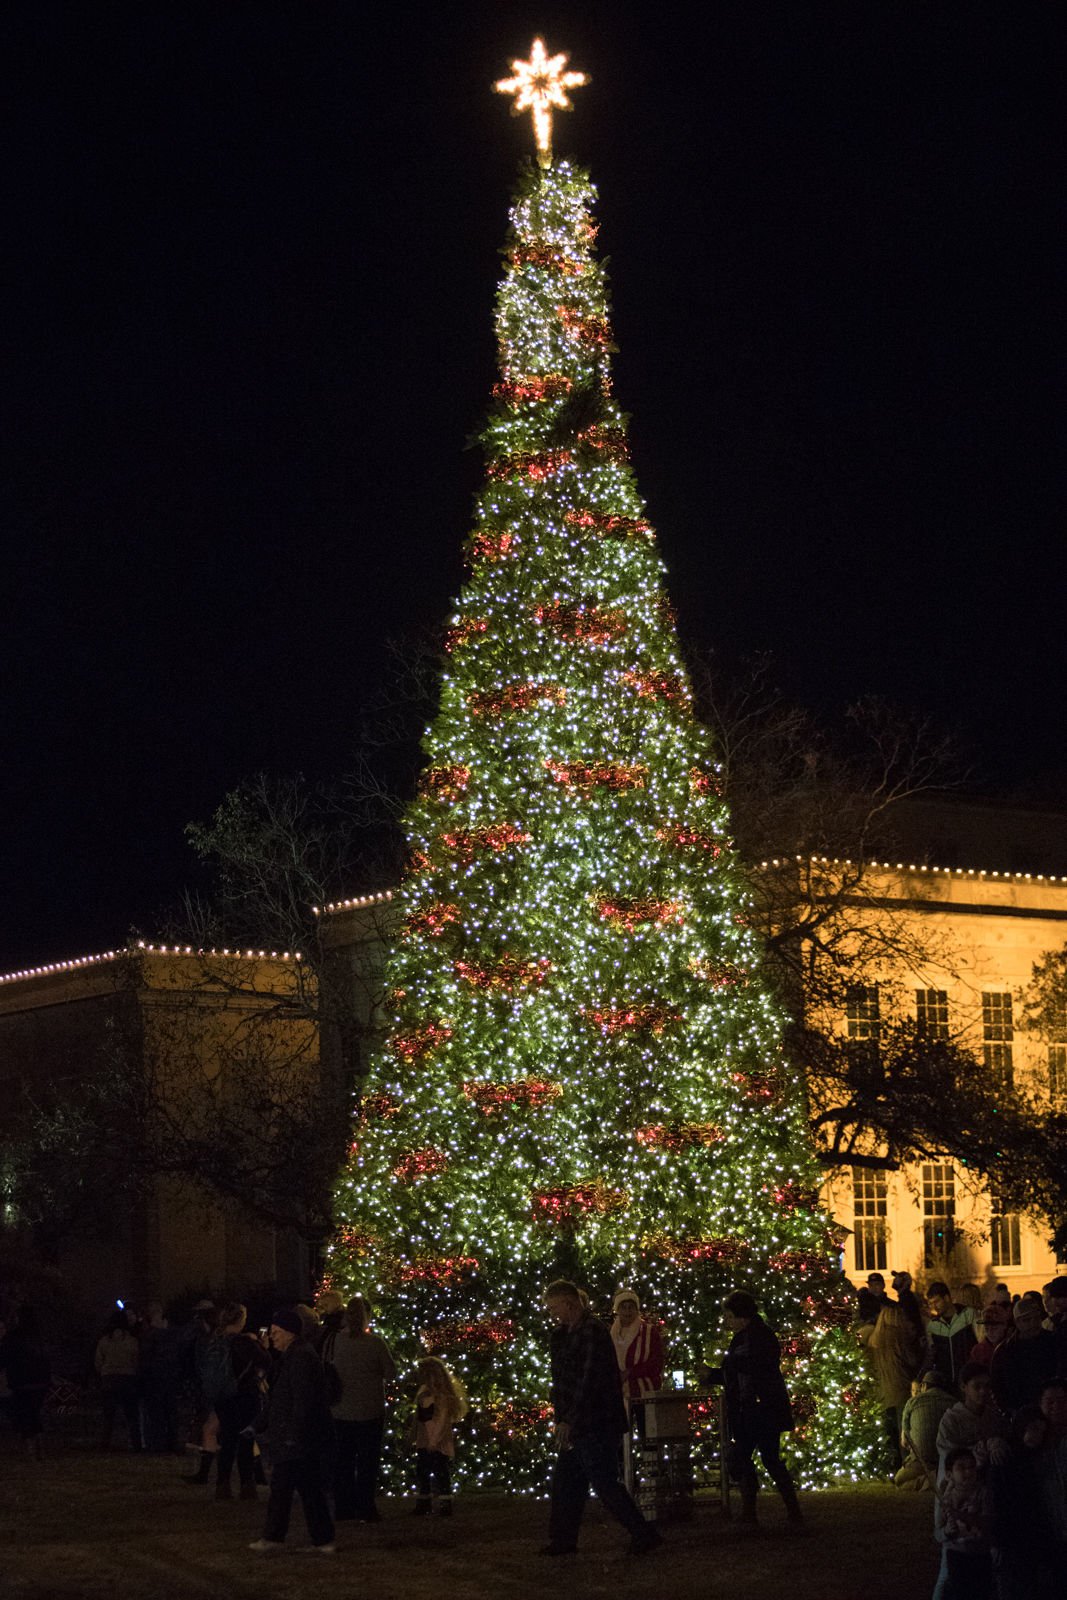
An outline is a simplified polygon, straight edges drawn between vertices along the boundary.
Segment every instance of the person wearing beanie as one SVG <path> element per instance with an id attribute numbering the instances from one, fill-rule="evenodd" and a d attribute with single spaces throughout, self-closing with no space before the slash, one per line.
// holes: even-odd
<path id="1" fill-rule="evenodd" d="M 757 1524 L 758 1477 L 752 1458 L 756 1451 L 783 1501 L 790 1526 L 795 1530 L 804 1525 L 795 1486 L 780 1453 L 780 1436 L 794 1427 L 790 1398 L 781 1372 L 779 1340 L 760 1314 L 756 1301 L 748 1292 L 736 1290 L 723 1301 L 724 1324 L 732 1336 L 722 1367 L 730 1442 L 725 1456 L 731 1478 L 739 1483 L 741 1498 L 741 1522 L 753 1527 Z M 883 1311 L 875 1327 L 880 1326 L 888 1311 Z M 902 1316 L 898 1306 L 889 1309 Z"/>
<path id="2" fill-rule="evenodd" d="M 304 1322 L 296 1310 L 282 1309 L 272 1313 L 269 1340 L 279 1358 L 266 1407 L 256 1425 L 256 1431 L 266 1435 L 272 1466 L 269 1498 L 263 1537 L 249 1547 L 258 1554 L 267 1555 L 281 1551 L 286 1538 L 294 1493 L 300 1496 L 313 1552 L 323 1555 L 335 1554 L 334 1526 L 324 1491 L 322 1462 L 332 1443 L 332 1424 L 326 1375 L 320 1358 L 303 1337 Z"/>
<path id="3" fill-rule="evenodd" d="M 639 1296 L 631 1289 L 622 1289 L 614 1296 L 611 1332 L 628 1410 L 632 1402 L 661 1388 L 664 1369 L 664 1351 L 660 1325 L 641 1314 Z"/>

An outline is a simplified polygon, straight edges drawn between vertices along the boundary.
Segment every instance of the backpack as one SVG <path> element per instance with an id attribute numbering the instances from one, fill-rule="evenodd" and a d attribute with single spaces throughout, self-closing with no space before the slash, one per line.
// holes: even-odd
<path id="1" fill-rule="evenodd" d="M 196 1352 L 196 1373 L 204 1397 L 213 1406 L 234 1396 L 237 1392 L 237 1382 L 233 1369 L 229 1339 L 221 1333 L 215 1332 L 198 1340 Z"/>
<path id="2" fill-rule="evenodd" d="M 322 1363 L 326 1381 L 327 1403 L 331 1408 L 341 1401 L 343 1394 L 343 1384 L 340 1373 L 334 1364 L 332 1358 L 337 1333 L 331 1333 L 325 1342 L 322 1353 Z"/>

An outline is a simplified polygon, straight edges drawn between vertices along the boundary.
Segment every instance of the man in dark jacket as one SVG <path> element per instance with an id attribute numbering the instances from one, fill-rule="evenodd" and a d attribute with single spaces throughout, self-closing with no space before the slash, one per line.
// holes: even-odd
<path id="1" fill-rule="evenodd" d="M 603 1506 L 631 1535 L 631 1553 L 644 1554 L 662 1542 L 656 1528 L 645 1520 L 619 1479 L 619 1446 L 627 1425 L 617 1358 L 608 1328 L 591 1314 L 575 1284 L 560 1279 L 547 1287 L 544 1301 L 556 1325 L 551 1342 L 551 1395 L 559 1453 L 552 1475 L 549 1543 L 542 1553 L 554 1556 L 574 1553 L 588 1491 L 591 1487 Z"/>
<path id="2" fill-rule="evenodd" d="M 780 1453 L 780 1435 L 793 1427 L 791 1404 L 780 1368 L 780 1343 L 760 1315 L 754 1298 L 743 1290 L 729 1294 L 724 1303 L 724 1322 L 733 1336 L 723 1365 L 729 1437 L 728 1466 L 731 1475 L 740 1485 L 743 1521 L 755 1523 L 758 1480 L 752 1457 L 757 1450 L 785 1505 L 790 1524 L 802 1524 L 796 1491 Z"/>
<path id="3" fill-rule="evenodd" d="M 962 1368 L 970 1362 L 972 1352 L 978 1340 L 976 1311 L 971 1307 L 957 1304 L 953 1301 L 948 1286 L 938 1279 L 930 1284 L 927 1291 L 927 1300 L 931 1313 L 926 1329 L 931 1352 L 931 1364 L 951 1388 L 956 1388 Z"/>
<path id="4" fill-rule="evenodd" d="M 299 1492 L 312 1547 L 317 1554 L 334 1555 L 334 1526 L 323 1489 L 321 1461 L 331 1442 L 332 1426 L 326 1376 L 318 1354 L 301 1338 L 301 1320 L 294 1311 L 282 1310 L 273 1314 L 269 1333 L 272 1346 L 279 1356 L 267 1404 L 256 1429 L 266 1435 L 272 1469 L 264 1536 L 249 1547 L 264 1556 L 282 1549 L 286 1537 L 294 1492 Z"/>

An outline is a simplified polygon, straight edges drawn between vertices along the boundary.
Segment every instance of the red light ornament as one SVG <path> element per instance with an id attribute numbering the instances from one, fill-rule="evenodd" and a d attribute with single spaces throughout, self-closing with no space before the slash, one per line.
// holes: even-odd
<path id="1" fill-rule="evenodd" d="M 515 956 L 505 955 L 495 962 L 483 964 L 461 960 L 454 961 L 453 968 L 456 976 L 473 987 L 485 990 L 498 990 L 513 991 L 542 986 L 552 969 L 552 962 L 546 957 L 525 961 Z"/>
<path id="2" fill-rule="evenodd" d="M 510 848 L 531 842 L 531 835 L 515 825 L 507 823 L 501 823 L 468 830 L 458 830 L 444 834 L 442 838 L 442 845 L 456 861 L 462 864 L 469 864 L 482 854 L 488 852 L 500 853 Z"/>
<path id="3" fill-rule="evenodd" d="M 642 925 L 672 922 L 682 926 L 684 920 L 680 902 L 671 900 L 663 901 L 652 898 L 628 897 L 615 897 L 597 898 L 594 903 L 601 918 L 619 931 L 632 932 Z"/>
<path id="4" fill-rule="evenodd" d="M 647 768 L 643 766 L 626 767 L 613 763 L 594 765 L 583 763 L 556 763 L 546 759 L 544 764 L 554 781 L 564 786 L 585 789 L 601 787 L 618 791 L 645 787 Z"/>
<path id="5" fill-rule="evenodd" d="M 504 712 L 525 711 L 544 700 L 560 706 L 566 704 L 566 690 L 561 685 L 545 682 L 516 682 L 497 690 L 472 692 L 467 698 L 467 703 L 474 715 L 479 716 Z"/>
<path id="6" fill-rule="evenodd" d="M 411 1185 L 419 1181 L 441 1175 L 448 1169 L 448 1159 L 444 1152 L 431 1146 L 412 1150 L 403 1155 L 392 1170 L 393 1177 L 402 1184 Z"/>
<path id="7" fill-rule="evenodd" d="M 599 1179 L 590 1182 L 565 1185 L 546 1190 L 535 1191 L 532 1197 L 532 1214 L 535 1221 L 554 1225 L 574 1223 L 592 1215 L 605 1215 L 624 1209 L 629 1202 L 629 1195 L 624 1191 L 610 1188 Z"/>
<path id="8" fill-rule="evenodd" d="M 550 1080 L 529 1078 L 504 1083 L 470 1080 L 462 1084 L 462 1093 L 483 1115 L 489 1116 L 512 1107 L 534 1109 L 560 1098 L 563 1092 L 561 1084 Z"/>

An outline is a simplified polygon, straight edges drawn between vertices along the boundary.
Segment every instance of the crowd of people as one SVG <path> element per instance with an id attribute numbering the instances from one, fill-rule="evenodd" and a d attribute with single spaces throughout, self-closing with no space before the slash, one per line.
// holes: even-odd
<path id="1" fill-rule="evenodd" d="M 181 1480 L 226 1501 L 238 1497 L 252 1501 L 267 1487 L 264 1533 L 250 1548 L 266 1556 L 285 1546 L 294 1497 L 300 1498 L 312 1551 L 333 1554 L 337 1522 L 379 1522 L 376 1499 L 383 1453 L 389 1389 L 399 1375 L 387 1343 L 371 1329 L 367 1303 L 326 1291 L 315 1304 L 279 1308 L 259 1330 L 249 1329 L 244 1305 L 199 1301 L 187 1323 L 172 1325 L 157 1302 L 136 1317 L 118 1306 L 95 1346 L 93 1361 L 101 1395 L 99 1448 L 112 1449 L 120 1418 L 132 1451 L 178 1452 L 180 1415 L 191 1409 L 196 1468 Z M 557 1450 L 550 1485 L 548 1557 L 575 1552 L 590 1489 L 629 1535 L 632 1554 L 647 1554 L 662 1542 L 657 1528 L 638 1508 L 623 1481 L 624 1449 L 644 1401 L 664 1383 L 664 1349 L 660 1323 L 643 1315 L 636 1291 L 622 1289 L 614 1298 L 611 1323 L 594 1314 L 584 1290 L 559 1279 L 545 1291 L 545 1310 L 550 1321 L 551 1397 Z M 779 1453 L 780 1434 L 791 1425 L 789 1400 L 780 1371 L 778 1342 L 750 1296 L 738 1291 L 725 1301 L 724 1320 L 732 1338 L 721 1372 L 731 1419 L 730 1467 L 740 1483 L 744 1520 L 755 1522 L 758 1479 L 752 1457 L 758 1453 L 785 1503 L 791 1524 L 802 1525 L 796 1492 Z M 462 1384 L 439 1357 L 426 1355 L 411 1374 L 412 1415 L 405 1441 L 412 1451 L 415 1516 L 451 1516 L 456 1429 L 469 1408 Z M 33 1453 L 39 1453 L 42 1406 L 50 1378 L 34 1313 L 26 1306 L 0 1344 L 0 1372 L 8 1375 L 10 1420 Z"/>
<path id="2" fill-rule="evenodd" d="M 907 1273 L 894 1274 L 890 1293 L 881 1274 L 872 1273 L 857 1294 L 857 1335 L 868 1352 L 897 1485 L 931 1493 L 942 1561 L 933 1600 L 1047 1600 L 1060 1591 L 1067 1566 L 1067 1277 L 1015 1298 L 1000 1284 L 985 1298 L 976 1286 L 931 1282 L 920 1299 Z M 94 1363 L 102 1399 L 99 1445 L 110 1449 L 121 1417 L 131 1450 L 178 1452 L 181 1416 L 192 1410 L 197 1468 L 182 1479 L 224 1501 L 235 1497 L 253 1501 L 267 1488 L 264 1530 L 251 1549 L 269 1555 L 285 1545 L 294 1497 L 300 1498 L 312 1551 L 333 1554 L 337 1522 L 379 1522 L 377 1495 L 386 1432 L 387 1400 L 398 1370 L 386 1342 L 372 1329 L 368 1304 L 327 1291 L 315 1304 L 279 1308 L 259 1330 L 248 1327 L 245 1305 L 200 1300 L 187 1323 L 173 1325 L 156 1302 L 135 1318 L 119 1306 L 95 1346 Z M 615 1295 L 610 1323 L 593 1313 L 587 1295 L 572 1282 L 557 1279 L 544 1293 L 550 1322 L 551 1397 L 556 1447 L 550 1486 L 548 1557 L 574 1553 L 589 1490 L 629 1536 L 633 1554 L 649 1553 L 662 1542 L 656 1525 L 644 1516 L 623 1481 L 626 1449 L 648 1396 L 663 1388 L 663 1331 L 629 1288 Z M 779 1447 L 793 1420 L 776 1337 L 750 1294 L 737 1290 L 723 1301 L 723 1321 L 731 1339 L 721 1367 L 705 1374 L 725 1396 L 724 1466 L 740 1491 L 742 1524 L 757 1520 L 758 1458 L 782 1500 L 790 1529 L 805 1527 L 797 1493 Z M 441 1359 L 427 1354 L 409 1376 L 413 1515 L 451 1516 L 456 1430 L 469 1408 L 462 1384 Z M 50 1367 L 34 1309 L 23 1306 L 9 1328 L 0 1327 L 0 1380 L 6 1381 L 8 1418 L 32 1455 L 38 1455 Z"/>
<path id="3" fill-rule="evenodd" d="M 933 1494 L 935 1535 L 942 1557 L 933 1600 L 1049 1600 L 1062 1592 L 1067 1573 L 1067 1277 L 1056 1277 L 1038 1291 L 1015 1296 L 1001 1283 L 985 1298 L 975 1284 L 962 1284 L 954 1295 L 942 1280 L 929 1284 L 924 1308 L 906 1272 L 893 1275 L 891 1296 L 880 1273 L 872 1273 L 857 1295 L 860 1337 L 868 1349 L 897 1485 Z"/>

